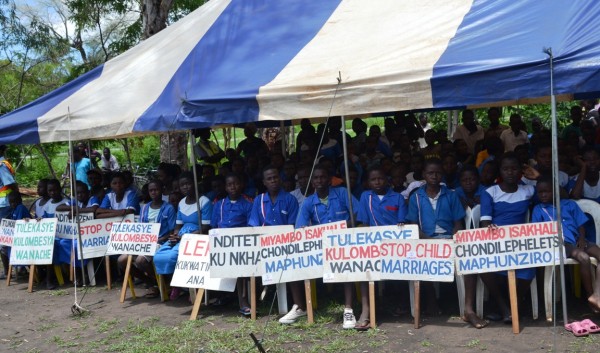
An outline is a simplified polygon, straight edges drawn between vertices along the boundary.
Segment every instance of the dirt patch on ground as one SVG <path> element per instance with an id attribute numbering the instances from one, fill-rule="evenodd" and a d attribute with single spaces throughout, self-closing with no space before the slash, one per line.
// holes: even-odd
<path id="1" fill-rule="evenodd" d="M 319 352 L 519 352 L 545 351 L 600 352 L 600 336 L 591 335 L 586 338 L 578 338 L 542 319 L 532 321 L 529 309 L 524 309 L 521 334 L 513 335 L 510 326 L 492 322 L 489 327 L 479 330 L 469 327 L 457 317 L 456 297 L 442 291 L 444 314 L 433 317 L 424 316 L 421 329 L 414 329 L 410 315 L 392 316 L 398 298 L 388 294 L 378 300 L 378 329 L 365 332 L 341 330 L 342 307 L 335 303 L 336 293 L 331 294 L 332 301 L 320 300 L 315 325 L 303 323 L 285 327 L 277 323 L 277 315 L 269 316 L 270 301 L 262 303 L 259 309 L 260 318 L 256 323 L 239 316 L 235 303 L 219 307 L 202 307 L 200 318 L 192 323 L 188 321 L 191 308 L 186 295 L 172 302 L 161 303 L 159 299 L 128 298 L 123 305 L 119 303 L 119 286 L 117 282 L 109 292 L 104 285 L 77 290 L 77 298 L 88 312 L 83 315 L 72 315 L 71 308 L 76 298 L 72 284 L 53 291 L 39 289 L 28 294 L 26 279 L 18 279 L 9 287 L 0 282 L 0 351 L 9 352 L 255 352 L 249 335 L 252 331 L 259 338 L 264 338 L 263 344 L 269 352 L 311 351 Z M 569 299 L 573 318 L 582 319 L 586 309 L 578 300 Z M 136 294 L 143 295 L 145 290 L 139 287 Z M 593 320 L 600 323 L 600 317 L 595 316 Z"/>

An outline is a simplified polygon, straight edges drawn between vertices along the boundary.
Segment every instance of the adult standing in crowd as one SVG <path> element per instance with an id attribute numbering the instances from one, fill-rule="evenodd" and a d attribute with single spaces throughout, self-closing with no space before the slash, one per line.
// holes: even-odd
<path id="1" fill-rule="evenodd" d="M 8 195 L 12 192 L 18 192 L 18 187 L 16 182 L 14 178 L 15 172 L 12 166 L 9 161 L 5 159 L 4 155 L 7 148 L 7 145 L 0 145 L 0 220 L 9 216 L 11 210 L 8 199 Z"/>
<path id="2" fill-rule="evenodd" d="M 501 113 L 501 108 L 495 107 L 490 107 L 487 112 L 487 116 L 489 123 L 489 127 L 485 130 L 486 136 L 493 136 L 500 137 L 500 136 L 504 130 L 508 130 L 509 126 L 500 123 Z"/>
<path id="3" fill-rule="evenodd" d="M 87 172 L 92 169 L 92 164 L 89 158 L 83 156 L 81 149 L 75 147 L 72 151 L 72 156 L 73 158 L 75 179 L 84 182 L 90 189 L 90 185 L 87 177 Z M 70 171 L 70 160 L 67 164 L 67 171 Z"/>
<path id="4" fill-rule="evenodd" d="M 115 156 L 111 154 L 110 148 L 106 147 L 103 149 L 103 153 L 101 157 L 102 169 L 105 171 L 114 171 L 119 170 L 120 167 L 118 162 Z"/>
<path id="5" fill-rule="evenodd" d="M 453 136 L 453 140 L 461 139 L 465 141 L 468 147 L 469 153 L 473 154 L 474 152 L 476 143 L 484 138 L 484 131 L 482 127 L 475 123 L 475 116 L 473 111 L 469 109 L 462 111 L 462 120 L 463 124 L 458 126 Z"/>
<path id="6" fill-rule="evenodd" d="M 221 165 L 221 161 L 225 156 L 224 151 L 214 142 L 210 140 L 211 132 L 210 128 L 205 128 L 203 129 L 197 129 L 193 130 L 194 137 L 199 138 L 197 143 L 194 147 L 196 158 L 199 162 L 200 165 L 210 165 L 214 167 L 215 173 Z"/>
<path id="7" fill-rule="evenodd" d="M 246 158 L 251 155 L 258 156 L 262 156 L 266 155 L 269 151 L 268 147 L 264 140 L 256 136 L 257 128 L 255 124 L 251 123 L 247 123 L 244 128 L 244 135 L 247 137 L 239 143 L 236 150 L 237 154 L 242 156 Z"/>

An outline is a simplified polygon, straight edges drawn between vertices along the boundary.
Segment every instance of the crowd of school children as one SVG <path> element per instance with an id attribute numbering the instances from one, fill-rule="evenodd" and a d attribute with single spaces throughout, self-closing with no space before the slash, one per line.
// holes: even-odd
<path id="1" fill-rule="evenodd" d="M 245 139 L 234 149 L 222 150 L 211 138 L 209 129 L 196 130 L 197 189 L 192 171 L 182 171 L 176 164 L 159 164 L 156 178 L 137 191 L 130 173 L 113 173 L 106 181 L 97 169 L 88 170 L 86 181 L 76 181 L 76 199 L 67 199 L 57 179 L 39 180 L 38 198 L 29 211 L 23 206 L 18 192 L 8 193 L 12 219 L 53 217 L 57 210 L 71 210 L 71 205 L 77 205 L 81 212 L 95 212 L 96 218 L 123 217 L 128 214 L 139 215 L 140 222 L 160 222 L 159 248 L 154 258 L 138 256 L 131 273 L 148 287 L 147 297 L 159 296 L 155 272 L 168 280 L 174 273 L 180 237 L 187 233 L 208 233 L 209 229 L 254 226 L 293 225 L 297 228 L 339 221 L 350 221 L 353 211 L 357 226 L 377 226 L 410 223 L 419 225 L 421 238 L 449 239 L 464 226 L 465 210 L 480 204 L 481 228 L 555 220 L 556 210 L 553 194 L 551 133 L 538 118 L 531 119 L 529 130 L 519 114 L 510 114 L 508 126 L 501 124 L 502 109 L 490 108 L 480 120 L 487 120 L 487 130 L 480 126 L 472 110 L 462 110 L 462 122 L 449 140 L 446 130 L 437 131 L 431 128 L 425 115 L 399 114 L 385 119 L 383 129 L 357 118 L 351 122 L 355 137 L 346 136 L 347 148 L 343 150 L 341 119 L 334 117 L 315 129 L 308 119 L 303 120 L 294 151 L 285 159 L 279 142 L 270 147 L 256 135 L 256 127 L 249 123 L 244 129 Z M 596 101 L 570 108 L 570 123 L 559 135 L 558 143 L 562 218 L 566 255 L 580 261 L 582 282 L 590 310 L 600 312 L 600 271 L 590 265 L 590 257 L 600 258 L 594 225 L 573 200 L 584 199 L 600 201 L 600 129 Z M 505 273 L 487 273 L 479 275 L 487 287 L 497 312 L 480 319 L 474 311 L 476 275 L 465 275 L 465 305 L 462 318 L 476 328 L 484 328 L 491 319 L 511 323 L 511 312 L 508 304 Z M 357 320 L 354 314 L 354 283 L 346 283 L 344 289 L 343 328 L 366 330 L 370 325 L 367 283 L 361 283 L 361 309 Z M 303 283 L 288 283 L 293 303 L 291 310 L 278 321 L 290 325 L 307 314 Z M 519 298 L 525 296 L 537 268 L 516 270 Z M 250 315 L 247 282 L 239 278 L 237 292 L 240 314 Z M 55 250 L 55 263 L 70 263 L 71 240 L 59 240 Z M 439 313 L 434 287 L 424 286 L 426 310 L 431 313 Z M 346 189 L 344 155 L 348 161 L 352 207 Z M 170 288 L 170 298 L 174 300 L 185 292 L 185 288 Z M 53 287 L 52 271 L 46 271 L 47 286 Z M 118 258 L 119 267 L 124 267 L 127 257 Z M 6 269 L 6 252 L 4 248 L 2 258 Z"/>

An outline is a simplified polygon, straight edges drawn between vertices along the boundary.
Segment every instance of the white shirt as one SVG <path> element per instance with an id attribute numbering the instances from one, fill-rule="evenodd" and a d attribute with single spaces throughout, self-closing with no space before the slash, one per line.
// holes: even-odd
<path id="1" fill-rule="evenodd" d="M 119 169 L 119 165 L 118 162 L 115 157 L 111 154 L 109 159 L 107 160 L 103 154 L 101 156 L 102 168 L 105 169 L 111 170 L 111 171 Z"/>
<path id="2" fill-rule="evenodd" d="M 512 152 L 518 146 L 524 144 L 528 144 L 529 140 L 525 131 L 521 130 L 519 132 L 516 136 L 512 129 L 507 129 L 500 134 L 500 138 L 504 144 L 504 148 L 505 152 Z"/>

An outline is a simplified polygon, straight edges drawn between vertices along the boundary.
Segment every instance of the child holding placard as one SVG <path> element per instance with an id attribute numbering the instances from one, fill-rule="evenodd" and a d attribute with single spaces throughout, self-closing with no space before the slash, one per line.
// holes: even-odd
<path id="1" fill-rule="evenodd" d="M 592 267 L 589 257 L 593 257 L 600 261 L 600 248 L 595 244 L 587 241 L 585 235 L 585 229 L 584 225 L 588 220 L 585 214 L 573 200 L 565 199 L 561 199 L 560 202 L 563 235 L 565 251 L 567 257 L 577 260 L 580 264 L 580 268 L 582 283 L 587 296 L 588 303 L 594 312 L 600 312 L 600 267 L 595 267 L 595 281 L 593 280 Z M 544 222 L 556 220 L 556 208 L 553 204 L 553 180 L 549 177 L 541 177 L 537 182 L 536 188 L 539 199 L 541 203 L 535 206 L 532 213 L 532 222 Z"/>
<path id="2" fill-rule="evenodd" d="M 522 167 L 516 155 L 509 151 L 500 159 L 499 168 L 501 182 L 486 189 L 481 198 L 481 227 L 496 226 L 503 226 L 527 223 L 527 217 L 529 209 L 530 201 L 534 194 L 534 187 L 530 185 L 521 185 Z M 512 320 L 509 307 L 504 296 L 500 292 L 498 277 L 493 273 L 485 273 L 480 276 L 502 312 L 502 317 L 505 323 L 510 324 Z M 531 281 L 535 276 L 536 268 L 515 270 L 517 280 L 517 291 L 522 294 L 528 290 Z M 496 273 L 506 276 L 506 271 Z M 496 319 L 491 314 L 490 319 Z"/>
<path id="3" fill-rule="evenodd" d="M 268 191 L 259 195 L 254 199 L 250 218 L 248 222 L 248 226 L 267 226 L 290 225 L 295 223 L 298 213 L 298 201 L 293 195 L 283 190 L 279 171 L 275 166 L 269 165 L 263 169 L 262 178 L 262 182 Z M 289 283 L 294 303 L 291 310 L 283 317 L 278 322 L 285 324 L 290 324 L 294 322 L 299 318 L 307 315 L 302 292 L 301 282 L 293 282 Z"/>
<path id="4" fill-rule="evenodd" d="M 368 186 L 371 189 L 362 193 L 358 207 L 358 212 L 357 219 L 363 226 L 370 226 L 399 225 L 404 223 L 407 211 L 407 207 L 403 196 L 391 189 L 387 178 L 383 170 L 377 167 L 368 171 L 367 176 Z M 360 317 L 354 328 L 358 330 L 366 330 L 370 327 L 369 306 L 369 297 L 368 282 L 361 282 L 362 310 Z"/>
<path id="5" fill-rule="evenodd" d="M 433 158 L 425 161 L 422 174 L 425 179 L 425 185 L 421 186 L 410 197 L 406 220 L 420 225 L 420 239 L 451 239 L 454 233 L 464 228 L 462 222 L 465 216 L 465 211 L 456 193 L 441 184 L 443 176 L 443 167 L 441 159 Z M 465 276 L 465 307 L 463 319 L 477 328 L 484 328 L 488 323 L 479 318 L 473 310 L 475 294 L 476 276 Z M 433 288 L 427 281 L 428 310 L 435 315 L 439 311 Z"/>
<path id="6" fill-rule="evenodd" d="M 76 199 L 71 199 L 66 202 L 66 204 L 59 205 L 56 210 L 59 211 L 69 211 L 69 216 L 72 217 L 76 213 L 75 208 L 77 208 L 79 213 L 94 213 L 98 206 L 94 206 L 91 201 L 90 194 L 87 184 L 84 183 L 78 180 L 75 185 Z M 77 242 L 74 243 L 72 239 L 59 239 L 59 245 L 58 262 L 62 264 L 71 264 L 71 249 L 75 247 L 75 253 L 77 253 Z M 76 259 L 75 267 L 79 266 L 77 263 L 77 254 Z"/>
<path id="7" fill-rule="evenodd" d="M 235 174 L 228 174 L 225 179 L 225 189 L 228 196 L 217 201 L 214 206 L 211 223 L 211 228 L 226 228 L 247 227 L 253 205 L 251 200 L 247 196 L 243 195 L 243 183 L 239 175 Z M 246 278 L 238 278 L 237 283 L 237 289 L 239 305 L 239 311 L 242 315 L 247 316 L 251 314 L 250 306 L 247 295 L 245 295 L 248 291 Z"/>
<path id="8" fill-rule="evenodd" d="M 19 192 L 13 192 L 7 195 L 10 209 L 10 215 L 7 219 L 17 220 L 31 218 L 31 216 L 28 209 L 23 205 L 21 195 Z M 10 247 L 6 246 L 2 246 L 0 249 L 0 256 L 3 266 L 4 274 L 0 276 L 0 279 L 6 279 L 6 276 L 11 275 L 6 271 L 8 270 L 10 254 Z"/>
<path id="9" fill-rule="evenodd" d="M 186 196 L 179 202 L 175 228 L 169 236 L 168 241 L 164 243 L 156 253 L 154 259 L 156 271 L 159 275 L 167 275 L 170 277 L 174 272 L 177 260 L 179 247 L 179 242 L 184 234 L 192 233 L 197 234 L 208 234 L 212 212 L 212 204 L 206 196 L 200 196 L 197 200 L 195 190 L 193 174 L 190 172 L 183 172 L 179 178 L 179 183 L 180 191 Z M 171 300 L 177 299 L 181 293 L 181 288 L 172 288 L 170 295 Z M 201 224 L 198 223 L 198 209 L 200 209 L 201 215 Z M 168 283 L 171 283 L 169 277 Z"/>
<path id="10" fill-rule="evenodd" d="M 100 206 L 96 211 L 96 218 L 98 219 L 114 217 L 124 217 L 128 214 L 139 214 L 140 205 L 136 191 L 127 187 L 127 182 L 125 176 L 121 173 L 117 172 L 112 175 L 110 186 L 112 191 L 105 195 Z"/>
<path id="11" fill-rule="evenodd" d="M 303 203 L 296 223 L 296 228 L 312 226 L 340 221 L 351 221 L 351 202 L 355 207 L 360 203 L 352 196 L 350 201 L 345 187 L 331 187 L 331 177 L 329 169 L 325 166 L 320 164 L 314 167 L 313 173 L 312 184 L 315 190 L 315 193 L 307 197 Z M 353 283 L 345 283 L 344 289 L 345 301 L 345 307 L 343 317 L 343 329 L 353 329 L 356 325 L 356 319 L 352 309 L 354 288 Z"/>
<path id="12" fill-rule="evenodd" d="M 158 244 L 164 244 L 168 240 L 169 236 L 175 228 L 176 216 L 176 211 L 170 203 L 164 200 L 163 195 L 164 189 L 162 183 L 158 180 L 153 180 L 148 183 L 148 192 L 151 202 L 146 203 L 141 210 L 139 222 L 144 223 L 160 223 L 160 228 L 158 240 Z M 132 275 L 144 281 L 147 289 L 146 298 L 156 298 L 160 293 L 157 286 L 155 272 L 153 264 L 153 258 L 149 256 L 135 256 L 131 271 Z M 119 256 L 118 263 L 120 268 L 124 273 L 127 263 L 128 255 L 124 254 Z"/>
<path id="13" fill-rule="evenodd" d="M 49 179 L 47 182 L 47 192 L 50 200 L 44 205 L 42 218 L 54 218 L 58 207 L 68 202 L 68 198 L 63 198 L 60 182 L 56 179 Z M 53 273 L 54 273 L 51 265 L 46 267 L 46 286 L 48 290 L 56 289 L 56 286 L 52 281 Z M 53 262 L 54 264 L 59 263 L 60 239 L 55 238 L 54 243 Z"/>

